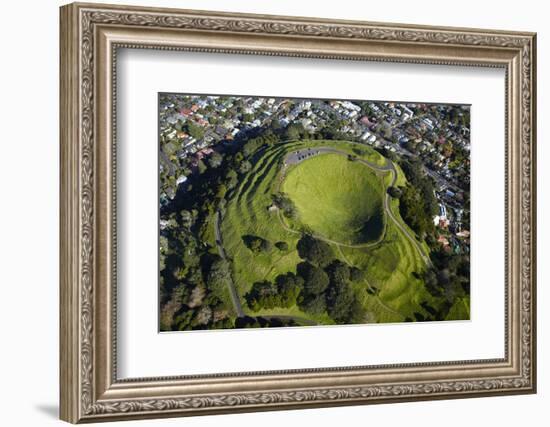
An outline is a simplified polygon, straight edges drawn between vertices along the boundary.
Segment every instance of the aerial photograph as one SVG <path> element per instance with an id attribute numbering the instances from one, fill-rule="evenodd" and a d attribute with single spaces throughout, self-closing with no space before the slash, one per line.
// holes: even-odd
<path id="1" fill-rule="evenodd" d="M 159 331 L 172 331 L 420 322 L 470 320 L 470 105 L 340 99 L 320 99 L 238 95 L 159 93 Z"/>

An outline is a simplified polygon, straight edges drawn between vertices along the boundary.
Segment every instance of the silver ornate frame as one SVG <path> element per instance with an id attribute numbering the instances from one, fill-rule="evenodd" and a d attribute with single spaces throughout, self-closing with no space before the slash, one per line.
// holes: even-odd
<path id="1" fill-rule="evenodd" d="M 90 4 L 73 4 L 61 7 L 61 30 L 60 133 L 61 137 L 60 300 L 60 348 L 61 418 L 72 423 L 95 421 L 375 403 L 506 394 L 533 393 L 536 389 L 535 291 L 536 263 L 535 102 L 536 34 L 530 33 L 431 27 L 274 16 L 236 14 Z M 116 379 L 116 219 L 115 152 L 116 52 L 119 47 L 161 49 L 339 59 L 501 67 L 506 69 L 506 227 L 506 326 L 504 359 L 243 373 L 164 378 Z"/>

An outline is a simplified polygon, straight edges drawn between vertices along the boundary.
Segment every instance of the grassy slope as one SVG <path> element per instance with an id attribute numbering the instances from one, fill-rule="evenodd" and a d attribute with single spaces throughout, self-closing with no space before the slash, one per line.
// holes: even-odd
<path id="1" fill-rule="evenodd" d="M 277 147 L 265 151 L 253 166 L 250 172 L 244 176 L 228 202 L 226 213 L 222 222 L 222 233 L 225 248 L 229 256 L 233 258 L 234 274 L 237 285 L 242 294 L 246 293 L 253 283 L 260 280 L 272 280 L 281 272 L 293 270 L 300 259 L 294 250 L 284 254 L 274 247 L 268 254 L 253 254 L 244 244 L 241 236 L 248 235 L 259 236 L 272 242 L 286 241 L 290 248 L 294 248 L 300 235 L 287 232 L 279 225 L 276 212 L 270 212 L 266 209 L 272 204 L 271 198 L 272 190 L 276 182 L 278 169 L 278 163 L 284 156 L 286 152 L 286 147 Z"/>
<path id="2" fill-rule="evenodd" d="M 351 153 L 353 145 L 342 142 L 326 141 L 303 141 L 275 146 L 262 151 L 256 158 L 251 171 L 241 178 L 239 184 L 232 194 L 227 205 L 227 210 L 221 225 L 224 244 L 227 253 L 233 260 L 234 277 L 241 296 L 245 294 L 253 283 L 260 280 L 273 280 L 277 275 L 294 270 L 300 260 L 294 248 L 300 235 L 285 230 L 279 223 L 276 212 L 268 212 L 267 207 L 271 205 L 271 195 L 279 182 L 278 172 L 280 163 L 287 152 L 303 147 L 321 145 L 330 145 Z M 403 237 L 392 221 L 388 221 L 387 237 L 381 244 L 369 249 L 338 248 L 336 245 L 332 245 L 336 257 L 344 261 L 367 270 L 367 277 L 365 282 L 354 285 L 363 296 L 363 301 L 369 312 L 369 321 L 382 322 L 400 322 L 417 312 L 426 314 L 419 304 L 432 298 L 425 290 L 422 282 L 412 276 L 412 272 L 422 272 L 423 263 L 411 243 Z M 243 243 L 242 236 L 247 234 L 257 235 L 272 242 L 283 241 L 287 242 L 290 248 L 287 253 L 282 253 L 274 247 L 268 254 L 253 254 Z M 358 156 L 383 166 L 385 159 L 369 147 L 361 146 L 365 154 Z M 288 309 L 276 309 L 277 314 L 298 316 L 312 318 L 295 307 Z M 374 286 L 381 290 L 378 297 L 367 293 L 367 286 Z M 391 179 L 388 172 L 379 174 L 387 185 Z M 328 324 L 326 315 L 312 319 L 324 324 Z M 399 181 L 404 180 L 402 174 L 398 173 Z M 274 314 L 275 311 L 271 310 L 262 314 Z M 397 206 L 392 206 L 393 212 L 398 212 Z M 343 158 L 348 166 L 352 164 Z"/>
<path id="3" fill-rule="evenodd" d="M 466 296 L 456 301 L 450 309 L 447 315 L 446 320 L 470 320 L 470 297 Z"/>
<path id="4" fill-rule="evenodd" d="M 414 319 L 414 313 L 428 314 L 419 304 L 426 302 L 432 306 L 437 306 L 438 302 L 426 291 L 422 280 L 416 277 L 414 273 L 420 274 L 425 270 L 425 265 L 413 244 L 406 238 L 393 221 L 389 220 L 387 226 L 387 232 L 386 237 L 382 243 L 367 251 L 350 248 L 341 248 L 349 263 L 367 270 L 367 284 L 380 290 L 377 301 L 373 298 L 366 297 L 366 306 L 375 313 L 376 321 L 383 323 L 388 322 L 400 322 L 407 318 Z M 390 207 L 396 219 L 408 230 L 411 235 L 415 235 L 400 217 L 398 200 L 391 200 Z M 405 185 L 406 179 L 400 168 L 396 164 L 397 176 L 396 185 Z M 388 172 L 384 177 L 385 185 L 389 186 L 391 182 L 391 176 Z"/>
<path id="5" fill-rule="evenodd" d="M 308 226 L 317 234 L 344 244 L 361 244 L 378 239 L 382 233 L 384 220 L 383 203 L 384 190 L 376 174 L 364 164 L 349 161 L 344 156 L 336 154 L 323 154 L 303 161 L 287 173 L 281 188 L 295 202 L 299 215 L 299 220 Z"/>

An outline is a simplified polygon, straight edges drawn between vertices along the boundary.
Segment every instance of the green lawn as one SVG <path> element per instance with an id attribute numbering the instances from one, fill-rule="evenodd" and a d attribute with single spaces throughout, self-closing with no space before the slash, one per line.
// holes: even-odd
<path id="1" fill-rule="evenodd" d="M 362 163 L 350 161 L 344 156 L 337 154 L 322 154 L 303 161 L 289 170 L 280 189 L 287 194 L 297 207 L 299 221 L 309 227 L 315 234 L 346 245 L 357 245 L 377 240 L 383 232 L 385 217 L 383 209 L 384 188 L 374 171 Z"/>
<path id="2" fill-rule="evenodd" d="M 454 303 L 446 317 L 446 320 L 470 320 L 470 298 L 471 297 L 467 296 L 457 300 L 455 303 Z"/>
<path id="3" fill-rule="evenodd" d="M 279 163 L 287 152 L 288 147 L 280 146 L 266 150 L 257 160 L 250 172 L 245 175 L 232 195 L 227 204 L 226 212 L 223 218 L 221 226 L 224 246 L 228 255 L 233 261 L 234 281 L 243 296 L 254 282 L 262 280 L 272 280 L 279 274 L 294 270 L 296 265 L 300 260 L 294 249 L 299 238 L 298 234 L 287 232 L 279 223 L 277 213 L 268 211 L 268 207 L 272 204 L 271 197 L 276 181 L 279 168 Z M 280 241 L 286 242 L 292 250 L 283 253 L 273 246 L 271 252 L 259 254 L 252 253 L 245 245 L 243 239 L 247 234 L 261 237 L 273 243 Z"/>
<path id="4" fill-rule="evenodd" d="M 367 322 L 400 322 L 408 318 L 413 319 L 415 313 L 426 315 L 422 303 L 436 307 L 438 303 L 426 290 L 420 277 L 425 265 L 414 246 L 384 213 L 383 204 L 385 190 L 391 181 L 391 173 L 387 171 L 376 171 L 361 163 L 349 161 L 345 155 L 325 154 L 313 157 L 289 168 L 284 176 L 281 172 L 283 159 L 290 152 L 304 147 L 331 146 L 382 166 L 387 160 L 369 147 L 362 145 L 358 154 L 356 144 L 339 141 L 298 141 L 264 148 L 255 156 L 251 170 L 241 178 L 237 186 L 229 195 L 225 213 L 222 218 L 221 226 L 224 248 L 232 262 L 233 276 L 246 312 L 252 315 L 292 315 L 327 324 L 329 317 L 324 315 L 312 317 L 295 307 L 255 313 L 247 309 L 244 297 L 254 282 L 262 280 L 273 280 L 280 274 L 296 270 L 296 265 L 301 261 L 296 250 L 296 244 L 301 235 L 293 228 L 285 228 L 277 211 L 270 211 L 271 197 L 279 188 L 288 193 L 298 208 L 300 222 L 307 225 L 317 233 L 339 242 L 353 244 L 371 242 L 363 247 L 348 247 L 331 243 L 336 258 L 366 270 L 366 279 L 361 283 L 354 283 L 368 312 Z M 273 243 L 285 241 L 290 249 L 283 253 L 274 246 L 269 252 L 258 254 L 252 252 L 245 245 L 242 238 L 247 235 L 258 236 Z M 391 210 L 401 223 L 397 201 L 391 203 Z M 399 184 L 406 182 L 403 173 L 398 169 Z M 375 242 L 383 227 L 382 240 Z M 377 287 L 377 295 L 367 291 Z M 381 228 L 377 221 L 386 225 Z M 370 230 L 360 226 L 371 226 Z"/>

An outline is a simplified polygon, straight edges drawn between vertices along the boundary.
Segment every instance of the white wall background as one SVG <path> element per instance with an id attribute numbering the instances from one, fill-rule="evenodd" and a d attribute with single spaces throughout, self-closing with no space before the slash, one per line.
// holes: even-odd
<path id="1" fill-rule="evenodd" d="M 2 203 L 0 209 L 0 317 L 2 348 L 0 355 L 0 396 L 2 425 L 44 426 L 62 424 L 57 419 L 58 385 L 58 91 L 58 8 L 62 3 L 56 0 L 31 1 L 4 3 L 2 10 L 1 40 L 2 64 L 0 68 L 0 191 Z M 550 340 L 547 333 L 550 317 L 546 304 L 550 299 L 550 293 L 545 285 L 550 278 L 550 267 L 544 262 L 550 255 L 550 244 L 542 238 L 549 235 L 550 228 L 544 220 L 550 213 L 550 193 L 546 189 L 550 174 L 543 166 L 550 161 L 550 150 L 544 142 L 550 137 L 550 126 L 544 118 L 550 116 L 549 88 L 545 76 L 550 75 L 550 34 L 544 2 L 533 0 L 484 2 L 468 0 L 457 2 L 395 0 L 389 4 L 340 0 L 336 1 L 294 0 L 260 1 L 230 0 L 149 1 L 133 0 L 133 4 L 202 9 L 410 23 L 538 31 L 538 139 L 539 171 L 538 175 L 539 317 L 539 395 L 484 398 L 460 400 L 260 413 L 154 421 L 128 422 L 124 426 L 173 425 L 202 426 L 228 425 L 250 426 L 309 425 L 319 426 L 342 425 L 351 426 L 368 424 L 391 426 L 406 422 L 410 427 L 443 424 L 447 427 L 490 424 L 502 426 L 525 425 L 541 426 L 547 424 L 550 380 L 549 371 Z"/>

